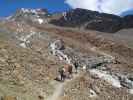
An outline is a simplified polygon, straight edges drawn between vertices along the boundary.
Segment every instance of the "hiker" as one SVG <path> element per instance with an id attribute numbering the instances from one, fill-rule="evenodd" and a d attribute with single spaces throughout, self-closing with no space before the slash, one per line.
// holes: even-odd
<path id="1" fill-rule="evenodd" d="M 58 72 L 59 72 L 60 76 L 60 81 L 64 81 L 65 77 L 65 71 L 63 67 L 61 68 L 60 68 Z"/>
<path id="2" fill-rule="evenodd" d="M 56 77 L 55 80 L 58 81 L 64 81 L 66 77 L 67 78 L 71 78 L 72 76 L 72 70 L 73 66 L 68 64 L 63 67 L 58 69 L 60 70 L 58 71 L 60 76 L 60 78 Z"/>
<path id="3" fill-rule="evenodd" d="M 77 73 L 78 68 L 78 64 L 75 60 L 74 65 L 76 72 Z"/>
<path id="4" fill-rule="evenodd" d="M 60 67 L 58 71 L 59 75 L 60 76 L 58 76 L 53 80 L 60 81 L 64 81 L 66 76 L 65 77 L 65 72 L 63 66 L 61 69 Z"/>
<path id="5" fill-rule="evenodd" d="M 72 70 L 73 66 L 68 64 L 64 66 L 64 71 L 65 75 L 67 78 L 71 78 L 72 74 Z"/>

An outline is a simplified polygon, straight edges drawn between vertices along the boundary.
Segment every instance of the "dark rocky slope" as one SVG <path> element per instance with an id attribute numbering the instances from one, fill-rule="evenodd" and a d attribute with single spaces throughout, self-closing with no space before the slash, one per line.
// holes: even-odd
<path id="1" fill-rule="evenodd" d="M 109 32 L 111 33 L 119 31 L 121 29 L 125 28 L 129 28 L 133 27 L 132 21 L 133 17 L 132 15 L 123 17 L 123 18 L 118 16 L 109 14 L 101 13 L 94 11 L 87 10 L 78 8 L 77 9 L 71 10 L 63 14 L 65 15 L 59 19 L 55 20 L 52 20 L 51 23 L 59 26 L 73 27 L 86 29 L 90 29 L 99 31 L 104 32 Z"/>

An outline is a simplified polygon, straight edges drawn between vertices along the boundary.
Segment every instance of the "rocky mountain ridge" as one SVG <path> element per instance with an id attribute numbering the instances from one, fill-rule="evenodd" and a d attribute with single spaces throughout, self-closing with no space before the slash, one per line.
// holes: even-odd
<path id="1" fill-rule="evenodd" d="M 30 9 L 20 8 L 22 9 L 18 9 L 15 14 L 14 14 L 7 19 L 11 20 L 20 21 L 24 21 L 37 24 L 51 24 L 59 26 L 68 27 L 76 28 L 80 29 L 89 30 L 94 30 L 102 32 L 114 33 L 122 29 L 124 29 L 133 28 L 133 24 L 132 18 L 133 20 L 133 15 L 128 15 L 124 17 L 122 17 L 110 14 L 95 12 L 97 11 L 92 11 L 84 9 L 77 8 L 77 9 L 70 10 L 65 12 L 55 13 L 50 13 L 46 10 L 48 9 Z"/>
<path id="2" fill-rule="evenodd" d="M 22 9 L 17 9 L 16 12 L 11 16 L 6 18 L 10 21 L 10 20 L 15 21 L 23 21 L 31 23 L 35 23 L 35 24 L 39 23 L 40 24 L 44 24 L 48 23 L 49 17 L 52 16 L 48 13 L 47 9 L 42 9 L 40 8 L 36 9 L 24 8 L 20 8 Z"/>
<path id="3" fill-rule="evenodd" d="M 61 17 L 62 18 L 56 20 L 52 20 L 51 23 L 59 26 L 69 27 L 73 27 L 86 29 L 90 29 L 103 32 L 108 32 L 113 33 L 118 31 L 122 29 L 128 28 L 132 28 L 133 26 L 133 20 L 132 22 L 133 17 L 132 15 L 128 15 L 124 17 L 122 17 L 114 15 L 104 13 L 100 13 L 95 11 L 93 11 L 77 8 L 78 9 L 74 9 L 69 11 L 63 14 L 65 15 Z"/>

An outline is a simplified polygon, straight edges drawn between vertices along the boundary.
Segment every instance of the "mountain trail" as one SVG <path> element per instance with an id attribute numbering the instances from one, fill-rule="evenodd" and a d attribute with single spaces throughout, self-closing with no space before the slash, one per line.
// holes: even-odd
<path id="1" fill-rule="evenodd" d="M 80 76 L 80 72 L 79 71 L 76 75 L 75 72 L 72 77 L 72 79 L 67 79 L 63 82 L 65 83 L 57 83 L 57 84 L 54 82 L 56 84 L 55 87 L 54 85 L 55 89 L 53 93 L 54 94 L 50 96 L 45 100 L 60 100 L 60 96 L 62 96 L 63 95 L 64 87 L 70 82 Z"/>

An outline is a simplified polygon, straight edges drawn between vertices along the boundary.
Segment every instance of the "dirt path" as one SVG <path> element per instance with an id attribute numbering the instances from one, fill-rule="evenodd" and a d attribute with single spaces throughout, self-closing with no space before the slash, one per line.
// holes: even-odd
<path id="1" fill-rule="evenodd" d="M 49 98 L 45 100 L 59 100 L 59 98 L 62 94 L 64 85 L 66 83 L 57 83 L 59 84 L 55 85 L 55 89 L 53 93 L 54 94 L 49 97 L 47 97 Z"/>
<path id="2" fill-rule="evenodd" d="M 57 83 L 57 84 L 54 82 L 56 84 L 55 87 L 54 85 L 55 89 L 53 93 L 53 95 L 52 95 L 45 100 L 60 100 L 60 96 L 62 96 L 63 95 L 64 87 L 70 82 L 78 77 L 79 77 L 81 72 L 79 71 L 76 75 L 74 72 L 72 79 L 67 79 L 62 83 Z"/>

